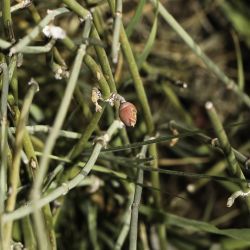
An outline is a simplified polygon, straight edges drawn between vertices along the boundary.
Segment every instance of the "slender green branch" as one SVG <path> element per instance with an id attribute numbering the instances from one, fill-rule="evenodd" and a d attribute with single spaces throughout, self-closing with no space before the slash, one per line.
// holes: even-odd
<path id="1" fill-rule="evenodd" d="M 121 27 L 121 32 L 120 36 L 123 52 L 126 58 L 131 75 L 133 79 L 137 95 L 142 106 L 143 113 L 148 132 L 149 134 L 153 133 L 154 129 L 154 125 L 152 116 L 150 108 L 146 94 L 138 69 L 134 56 L 134 55 L 131 48 L 125 31 L 123 25 Z"/>
<path id="2" fill-rule="evenodd" d="M 48 155 L 51 153 L 55 143 L 56 138 L 57 138 L 67 112 L 73 92 L 75 88 L 80 71 L 82 63 L 82 61 L 86 52 L 86 44 L 82 44 L 78 50 L 77 56 L 76 56 L 71 74 L 65 92 L 65 94 L 62 101 L 54 123 L 53 127 L 49 136 L 47 140 L 44 153 L 41 162 L 38 176 L 37 177 L 34 188 L 35 190 L 39 190 L 41 186 L 44 179 L 45 174 L 46 174 L 48 162 Z M 89 19 L 86 23 L 84 30 L 85 36 L 87 38 L 89 34 L 91 25 L 91 21 Z"/>
<path id="3" fill-rule="evenodd" d="M 20 165 L 22 145 L 23 141 L 25 125 L 27 121 L 29 112 L 30 106 L 32 102 L 34 95 L 38 90 L 38 86 L 37 82 L 32 79 L 29 83 L 31 85 L 25 98 L 20 117 L 17 127 L 14 154 L 12 166 L 10 176 L 10 187 L 11 191 L 6 203 L 6 211 L 9 212 L 13 211 L 15 208 L 17 194 L 17 190 L 19 183 Z M 9 246 L 11 238 L 12 228 L 12 222 L 9 223 L 5 225 L 5 235 L 4 244 L 6 248 Z"/>
<path id="4" fill-rule="evenodd" d="M 116 87 L 116 86 L 112 72 L 109 62 L 108 57 L 106 53 L 105 49 L 100 46 L 96 45 L 98 46 L 94 46 L 95 50 L 101 65 L 103 73 L 109 85 L 111 92 L 117 92 Z M 99 40 L 100 40 L 100 38 L 95 27 L 93 27 L 91 32 L 91 36 Z M 93 15 L 97 14 L 94 11 Z"/>
<path id="5" fill-rule="evenodd" d="M 71 74 L 66 88 L 65 93 L 58 112 L 56 117 L 54 123 L 53 127 L 46 142 L 44 152 L 39 165 L 40 165 L 36 179 L 33 186 L 32 193 L 32 197 L 34 209 L 35 210 L 34 214 L 35 222 L 37 229 L 38 236 L 40 237 L 39 244 L 43 244 L 45 239 L 43 227 L 43 220 L 39 210 L 36 205 L 36 201 L 41 197 L 41 190 L 42 184 L 48 168 L 49 160 L 49 155 L 51 154 L 60 130 L 63 124 L 63 122 L 66 116 L 67 112 L 78 78 L 82 64 L 83 59 L 86 52 L 86 48 L 87 46 L 85 41 L 79 48 L 76 56 Z M 87 39 L 89 35 L 91 27 L 91 18 L 87 19 L 85 24 L 83 33 L 84 39 Z M 43 248 L 45 246 L 39 245 Z"/>
<path id="6" fill-rule="evenodd" d="M 12 20 L 11 15 L 11 1 L 9 0 L 3 0 L 2 3 L 2 12 L 3 22 L 5 33 L 7 38 L 11 43 L 15 42 L 15 40 L 14 36 Z"/>
<path id="7" fill-rule="evenodd" d="M 95 77 L 98 82 L 99 85 L 103 96 L 105 99 L 109 97 L 110 95 L 110 91 L 109 86 L 102 72 L 102 71 L 98 65 L 92 57 L 88 55 L 87 54 L 84 58 L 84 62 L 88 67 L 91 71 L 92 73 Z"/>
<path id="8" fill-rule="evenodd" d="M 159 3 L 158 9 L 159 7 L 159 13 L 164 19 L 173 29 L 184 41 L 192 50 L 204 63 L 210 71 L 214 73 L 226 86 L 237 94 L 249 108 L 250 106 L 250 98 L 246 93 L 242 92 L 238 85 L 231 79 L 227 77 L 221 69 L 208 57 L 194 41 L 191 37 L 181 26 L 167 10 L 163 5 L 156 0 L 150 0 L 156 8 Z"/>
<path id="9" fill-rule="evenodd" d="M 24 243 L 26 248 L 30 250 L 35 250 L 37 249 L 37 245 L 34 233 L 32 226 L 31 218 L 28 216 L 24 218 L 23 218 L 21 222 L 21 226 L 24 238 Z"/>
<path id="10" fill-rule="evenodd" d="M 209 117 L 219 141 L 221 148 L 223 151 L 228 162 L 228 167 L 231 173 L 235 176 L 240 178 L 241 179 L 245 179 L 245 177 L 241 170 L 232 148 L 228 140 L 227 136 L 218 116 L 218 115 L 212 103 L 211 102 L 207 102 L 205 107 L 206 107 Z M 244 189 L 246 189 L 246 185 L 243 185 Z"/>
<path id="11" fill-rule="evenodd" d="M 144 173 L 143 169 L 138 169 L 137 176 L 137 183 L 141 185 L 136 185 L 135 190 L 134 197 L 132 205 L 131 217 L 130 232 L 130 242 L 129 249 L 132 250 L 136 250 L 137 248 L 137 244 L 138 224 L 138 217 L 139 207 L 141 199 L 142 190 L 142 186 L 141 186 L 143 183 Z M 139 157 L 141 159 L 145 158 L 148 146 L 146 145 L 144 145 L 141 150 Z"/>
<path id="12" fill-rule="evenodd" d="M 238 85 L 241 90 L 244 91 L 245 80 L 244 73 L 243 60 L 240 45 L 239 39 L 235 32 L 232 32 L 233 41 L 234 41 L 236 55 L 237 61 L 238 80 Z"/>
<path id="13" fill-rule="evenodd" d="M 63 3 L 67 5 L 67 7 L 75 12 L 83 18 L 87 18 L 91 17 L 91 13 L 87 10 L 80 4 L 77 1 L 73 0 L 62 0 Z"/>
<path id="14" fill-rule="evenodd" d="M 71 159 L 73 159 L 76 157 L 83 151 L 86 146 L 86 144 L 88 141 L 90 137 L 96 128 L 97 125 L 99 121 L 102 116 L 104 109 L 104 107 L 101 112 L 95 112 L 90 122 L 86 128 L 81 136 L 81 137 L 77 143 L 73 148 L 69 155 L 70 160 Z"/>
<path id="15" fill-rule="evenodd" d="M 8 146 L 7 137 L 8 126 L 7 115 L 7 100 L 9 88 L 9 76 L 8 67 L 6 63 L 0 63 L 0 68 L 2 72 L 2 82 L 1 105 L 1 155 L 0 176 L 0 238 L 1 242 L 0 245 L 2 249 L 3 247 L 4 234 L 3 231 L 3 226 L 1 218 L 5 208 L 5 199 L 7 192 L 7 185 L 6 187 L 7 179 L 7 150 Z"/>
<path id="16" fill-rule="evenodd" d="M 26 46 L 22 48 L 21 48 L 19 52 L 23 53 L 24 54 L 35 54 L 46 53 L 50 51 L 54 45 L 56 41 L 55 39 L 51 39 L 48 43 L 43 46 Z"/>
<path id="17" fill-rule="evenodd" d="M 124 220 L 123 225 L 116 242 L 115 245 L 114 249 L 116 250 L 120 250 L 123 246 L 124 243 L 126 239 L 130 229 L 131 215 L 131 204 L 133 203 L 134 195 L 134 189 L 129 196 L 127 208 L 124 216 Z"/>
<path id="18" fill-rule="evenodd" d="M 151 172 L 151 178 L 152 186 L 157 187 L 161 187 L 160 183 L 159 170 L 158 159 L 157 144 L 151 144 L 149 147 L 149 152 L 152 157 L 153 157 L 152 170 L 155 170 Z M 162 249 L 167 249 L 167 239 L 166 232 L 167 234 L 166 227 L 164 224 L 159 223 L 157 226 L 157 232 L 159 237 L 160 247 Z M 154 191 L 153 194 L 156 207 L 156 208 L 161 209 L 162 209 L 162 200 L 161 193 L 159 192 Z"/>
<path id="19" fill-rule="evenodd" d="M 118 61 L 119 51 L 120 47 L 119 40 L 120 34 L 120 30 L 122 22 L 122 0 L 116 0 L 116 8 L 115 17 L 114 30 L 113 34 L 112 49 L 112 57 L 113 63 L 117 63 Z"/>
<path id="20" fill-rule="evenodd" d="M 1 168 L 0 177 L 1 181 L 0 188 L 1 189 L 0 194 L 1 199 L 0 206 L 0 212 L 1 214 L 4 210 L 4 199 L 6 192 L 6 180 L 7 160 L 7 132 L 8 128 L 7 113 L 7 100 L 9 89 L 9 76 L 8 67 L 6 63 L 2 63 L 1 65 L 0 63 L 0 68 L 2 71 L 2 78 L 3 86 L 2 84 L 1 103 Z"/>
<path id="21" fill-rule="evenodd" d="M 47 133 L 51 132 L 51 127 L 47 125 L 35 125 L 31 126 L 26 126 L 26 130 L 31 134 L 39 133 L 40 132 Z M 76 132 L 64 130 L 60 130 L 59 132 L 59 136 L 71 139 L 79 139 L 81 136 L 81 134 Z M 15 127 L 10 127 L 9 130 L 11 133 L 15 133 L 16 130 Z"/>
<path id="22" fill-rule="evenodd" d="M 7 102 L 9 87 L 9 74 L 8 67 L 6 63 L 1 63 L 0 66 L 0 68 L 2 72 L 3 78 L 2 76 L 3 81 L 3 84 L 1 98 L 1 118 L 7 120 Z"/>

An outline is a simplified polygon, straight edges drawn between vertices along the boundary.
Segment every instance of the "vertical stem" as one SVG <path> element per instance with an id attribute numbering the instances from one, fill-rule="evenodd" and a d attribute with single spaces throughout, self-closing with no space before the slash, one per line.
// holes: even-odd
<path id="1" fill-rule="evenodd" d="M 215 109 L 212 102 L 207 102 L 205 106 L 207 110 L 208 115 L 213 126 L 216 134 L 218 138 L 220 145 L 220 146 L 224 153 L 228 163 L 228 167 L 230 172 L 235 176 L 241 179 L 245 179 L 245 177 L 239 165 L 232 147 L 231 146 L 221 122 Z M 244 183 L 241 183 L 241 187 L 244 192 L 245 192 L 249 191 L 248 184 Z M 250 198 L 246 196 L 246 201 L 249 212 L 250 210 Z"/>
<path id="2" fill-rule="evenodd" d="M 118 58 L 120 45 L 119 43 L 120 31 L 122 20 L 122 0 L 116 0 L 116 7 L 115 18 L 114 29 L 112 45 L 112 55 L 113 63 L 117 63 L 118 62 Z"/>
<path id="3" fill-rule="evenodd" d="M 123 225 L 116 242 L 115 245 L 114 249 L 116 250 L 120 250 L 122 248 L 128 234 L 130 229 L 131 215 L 131 204 L 133 203 L 134 195 L 134 186 L 131 185 L 131 187 L 128 191 L 130 192 L 128 202 L 127 208 L 124 216 L 124 220 Z M 128 184 L 127 186 L 129 187 Z"/>
<path id="4" fill-rule="evenodd" d="M 131 48 L 125 31 L 123 25 L 121 27 L 121 32 L 120 36 L 123 52 L 128 63 L 128 65 L 132 78 L 133 78 L 136 91 L 138 97 L 142 106 L 143 113 L 148 133 L 151 134 L 154 132 L 154 125 L 152 116 L 150 108 L 146 94 L 139 72 L 134 56 L 134 55 Z"/>
<path id="5" fill-rule="evenodd" d="M 2 85 L 1 106 L 1 150 L 0 181 L 0 232 L 1 248 L 3 247 L 2 245 L 4 237 L 3 232 L 2 216 L 4 212 L 5 206 L 6 189 L 7 179 L 7 132 L 8 128 L 7 113 L 7 99 L 9 88 L 9 75 L 8 68 L 6 63 L 2 63 L 1 62 L 0 67 L 2 71 Z"/>
<path id="6" fill-rule="evenodd" d="M 211 122 L 214 128 L 216 134 L 219 140 L 220 146 L 224 153 L 227 159 L 228 163 L 228 167 L 231 173 L 237 177 L 242 178 L 240 179 L 245 179 L 245 177 L 239 165 L 232 148 L 229 142 L 226 134 L 221 122 L 215 109 L 212 102 L 207 102 L 205 106 Z"/>
<path id="7" fill-rule="evenodd" d="M 6 211 L 9 212 L 13 211 L 15 207 L 17 194 L 17 190 L 19 182 L 20 167 L 21 153 L 24 133 L 24 129 L 28 118 L 29 110 L 31 104 L 35 93 L 38 89 L 38 84 L 33 80 L 32 79 L 29 83 L 31 86 L 25 98 L 19 121 L 17 126 L 14 153 L 13 161 L 10 176 L 10 189 L 11 191 L 6 203 Z M 5 225 L 5 234 L 4 245 L 7 250 L 10 245 L 12 229 L 12 222 L 9 222 L 9 223 Z"/>
<path id="8" fill-rule="evenodd" d="M 89 55 L 86 55 L 84 58 L 84 62 L 92 72 L 92 73 L 95 77 L 98 82 L 99 85 L 104 99 L 108 98 L 110 94 L 110 89 L 105 77 L 104 76 L 100 68 L 93 58 Z"/>
<path id="9" fill-rule="evenodd" d="M 40 165 L 36 179 L 33 186 L 31 198 L 32 198 L 34 206 L 34 215 L 35 223 L 38 235 L 38 242 L 41 249 L 46 249 L 46 246 L 44 246 L 44 242 L 46 241 L 46 237 L 44 233 L 44 224 L 42 216 L 40 212 L 37 208 L 36 202 L 41 196 L 41 189 L 44 178 L 47 172 L 49 161 L 49 156 L 51 153 L 55 144 L 57 137 L 62 126 L 67 113 L 68 108 L 76 85 L 82 64 L 83 59 L 86 52 L 86 46 L 85 42 L 89 35 L 91 27 L 91 21 L 90 16 L 86 20 L 83 33 L 84 42 L 79 48 L 76 56 L 71 74 L 66 88 L 65 93 L 58 112 L 55 119 L 54 124 L 45 145 L 45 148 L 39 165 Z"/>
<path id="10" fill-rule="evenodd" d="M 70 159 L 74 159 L 76 157 L 82 152 L 86 145 L 90 137 L 94 131 L 103 113 L 104 107 L 101 112 L 95 112 L 92 117 L 90 122 L 84 131 L 81 137 L 77 143 L 73 148 L 70 154 Z"/>
<path id="11" fill-rule="evenodd" d="M 26 217 L 22 219 L 21 223 L 22 231 L 23 234 L 25 247 L 30 250 L 36 250 L 37 248 L 37 246 L 34 233 L 32 226 L 31 220 L 30 216 L 26 216 Z"/>
<path id="12" fill-rule="evenodd" d="M 238 85 L 241 91 L 244 91 L 245 80 L 244 73 L 243 61 L 241 49 L 239 39 L 236 33 L 234 32 L 232 32 L 233 41 L 234 41 L 236 55 L 237 61 L 237 69 L 238 73 L 237 75 L 238 81 Z"/>
<path id="13" fill-rule="evenodd" d="M 138 216 L 140 201 L 141 201 L 142 187 L 141 185 L 136 185 L 135 190 L 134 197 L 132 205 L 131 217 L 130 232 L 130 242 L 129 249 L 132 250 L 136 250 L 137 248 L 137 244 L 138 224 Z M 137 183 L 139 184 L 143 184 L 144 174 L 144 170 L 139 168 L 137 174 Z M 139 157 L 141 159 L 145 158 L 146 153 L 147 151 L 148 145 L 144 145 L 141 150 Z"/>
<path id="14" fill-rule="evenodd" d="M 101 65 L 103 73 L 109 85 L 111 92 L 117 92 L 115 83 L 111 68 L 109 62 L 105 49 L 100 46 L 94 46 L 95 50 Z M 91 33 L 92 36 L 97 39 L 100 39 L 99 35 L 95 27 L 93 27 Z M 93 13 L 94 16 L 97 13 Z"/>
<path id="15" fill-rule="evenodd" d="M 13 29 L 11 15 L 10 0 L 3 0 L 2 3 L 2 11 L 4 28 L 7 39 L 12 43 L 15 42 L 14 34 Z"/>

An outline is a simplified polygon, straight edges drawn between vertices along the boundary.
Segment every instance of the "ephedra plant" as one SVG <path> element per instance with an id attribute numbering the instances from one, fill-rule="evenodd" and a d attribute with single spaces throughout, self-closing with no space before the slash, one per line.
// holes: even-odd
<path id="1" fill-rule="evenodd" d="M 66 0 L 58 1 L 2 0 L 0 15 L 2 21 L 0 43 L 1 135 L 0 196 L 0 249 L 198 249 L 247 249 L 249 245 L 249 189 L 248 185 L 249 149 L 248 132 L 250 100 L 245 83 L 250 79 L 244 73 L 244 63 L 249 64 L 249 59 L 244 57 L 243 49 L 249 54 L 249 34 L 242 28 L 250 20 L 245 10 L 250 8 L 247 2 L 235 3 L 231 1 L 189 1 L 151 1 L 91 0 L 86 1 Z"/>

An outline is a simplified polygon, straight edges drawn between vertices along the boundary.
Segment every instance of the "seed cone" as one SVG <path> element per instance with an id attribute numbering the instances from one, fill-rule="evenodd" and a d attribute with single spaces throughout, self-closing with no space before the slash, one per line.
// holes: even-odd
<path id="1" fill-rule="evenodd" d="M 132 103 L 128 102 L 122 102 L 119 109 L 119 116 L 121 120 L 126 126 L 130 126 L 134 127 L 136 123 L 137 119 L 137 112 L 136 108 Z"/>

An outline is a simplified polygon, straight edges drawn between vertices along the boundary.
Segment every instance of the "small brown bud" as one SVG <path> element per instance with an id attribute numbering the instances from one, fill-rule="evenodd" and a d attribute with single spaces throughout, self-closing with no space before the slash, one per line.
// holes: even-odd
<path id="1" fill-rule="evenodd" d="M 134 127 L 136 123 L 137 119 L 137 112 L 136 108 L 132 103 L 128 102 L 122 102 L 119 109 L 119 116 L 121 120 L 126 126 L 130 126 Z"/>

